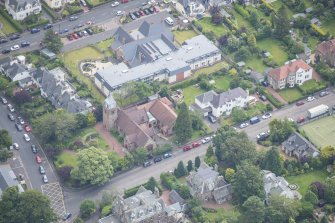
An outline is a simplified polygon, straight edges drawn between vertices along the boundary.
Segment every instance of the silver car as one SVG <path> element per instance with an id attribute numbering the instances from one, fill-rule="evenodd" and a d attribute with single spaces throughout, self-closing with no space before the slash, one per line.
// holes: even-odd
<path id="1" fill-rule="evenodd" d="M 48 179 L 46 175 L 42 175 L 44 176 L 42 178 L 44 183 L 48 183 Z"/>

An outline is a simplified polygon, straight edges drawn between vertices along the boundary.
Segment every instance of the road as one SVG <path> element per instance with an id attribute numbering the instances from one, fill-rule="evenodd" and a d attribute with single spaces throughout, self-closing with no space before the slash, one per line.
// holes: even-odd
<path id="1" fill-rule="evenodd" d="M 17 175 L 18 173 L 23 174 L 28 188 L 33 188 L 37 190 L 41 191 L 41 186 L 43 185 L 42 176 L 39 172 L 38 166 L 42 165 L 44 168 L 50 184 L 58 181 L 55 174 L 44 154 L 40 146 L 37 141 L 33 135 L 29 133 L 30 138 L 30 142 L 26 142 L 23 137 L 24 131 L 20 132 L 15 128 L 15 121 L 10 121 L 7 115 L 10 113 L 7 107 L 8 106 L 1 103 L 0 108 L 0 128 L 7 130 L 12 138 L 13 142 L 18 143 L 20 149 L 14 151 L 14 159 L 10 159 L 11 166 L 14 166 L 14 171 Z M 31 147 L 34 143 L 39 149 L 38 155 L 42 157 L 42 164 L 37 164 L 35 158 L 35 154 L 32 152 Z M 16 112 L 14 112 L 15 119 L 18 116 Z"/>

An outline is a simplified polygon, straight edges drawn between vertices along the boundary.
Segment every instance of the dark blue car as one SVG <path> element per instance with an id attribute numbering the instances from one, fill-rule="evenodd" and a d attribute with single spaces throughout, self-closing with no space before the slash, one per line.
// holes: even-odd
<path id="1" fill-rule="evenodd" d="M 34 28 L 30 30 L 32 31 L 31 32 L 32 34 L 40 32 L 40 29 L 38 28 Z"/>
<path id="2" fill-rule="evenodd" d="M 45 30 L 52 28 L 54 26 L 51 24 L 47 24 L 42 28 Z"/>

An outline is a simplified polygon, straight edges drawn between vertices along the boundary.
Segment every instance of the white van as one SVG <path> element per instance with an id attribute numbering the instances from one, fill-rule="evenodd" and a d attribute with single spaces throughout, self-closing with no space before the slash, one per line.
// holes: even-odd
<path id="1" fill-rule="evenodd" d="M 174 23 L 173 19 L 171 17 L 167 17 L 165 20 L 165 21 L 168 25 L 172 26 Z"/>

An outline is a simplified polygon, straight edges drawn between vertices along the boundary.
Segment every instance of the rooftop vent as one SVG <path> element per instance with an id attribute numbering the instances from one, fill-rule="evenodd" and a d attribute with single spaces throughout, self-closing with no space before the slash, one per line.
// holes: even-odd
<path id="1" fill-rule="evenodd" d="M 169 57 L 165 59 L 167 60 L 165 61 L 168 61 L 173 60 L 171 59 L 173 58 Z"/>
<path id="2" fill-rule="evenodd" d="M 123 70 L 122 73 L 127 73 L 129 71 L 127 70 Z"/>

